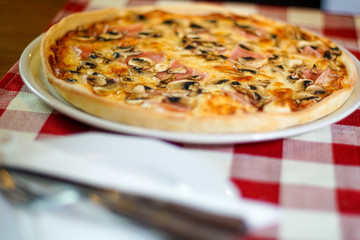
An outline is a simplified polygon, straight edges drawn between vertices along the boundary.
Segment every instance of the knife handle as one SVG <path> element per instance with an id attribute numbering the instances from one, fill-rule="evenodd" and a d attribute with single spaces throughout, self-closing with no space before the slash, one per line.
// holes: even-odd
<path id="1" fill-rule="evenodd" d="M 179 239 L 196 239 L 217 240 L 222 239 L 226 240 L 239 239 L 246 233 L 246 226 L 243 220 L 236 218 L 216 214 L 189 207 L 175 203 L 149 197 L 113 192 L 101 192 L 91 198 L 103 205 L 115 213 L 135 219 L 141 223 L 164 231 L 174 238 Z"/>

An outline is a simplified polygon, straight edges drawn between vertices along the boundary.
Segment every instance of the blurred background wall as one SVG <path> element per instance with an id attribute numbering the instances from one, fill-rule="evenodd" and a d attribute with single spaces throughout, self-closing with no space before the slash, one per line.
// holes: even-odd
<path id="1" fill-rule="evenodd" d="M 256 3 L 269 5 L 290 6 L 308 7 L 313 8 L 319 8 L 328 11 L 337 13 L 360 14 L 360 0 L 243 0 L 243 2 Z"/>
<path id="2" fill-rule="evenodd" d="M 333 12 L 345 13 L 360 14 L 360 0 L 322 0 L 321 7 L 324 11 L 325 10 Z"/>

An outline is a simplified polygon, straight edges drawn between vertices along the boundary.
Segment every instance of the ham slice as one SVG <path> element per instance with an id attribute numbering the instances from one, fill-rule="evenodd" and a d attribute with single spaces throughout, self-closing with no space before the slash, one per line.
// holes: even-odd
<path id="1" fill-rule="evenodd" d="M 77 46 L 73 47 L 73 48 L 75 51 L 77 55 L 81 57 L 81 59 L 85 59 L 89 57 L 94 50 L 95 49 L 91 46 L 85 45 L 81 45 Z"/>
<path id="2" fill-rule="evenodd" d="M 134 24 L 127 26 L 121 26 L 111 27 L 110 26 L 109 31 L 116 31 L 120 33 L 122 32 L 126 32 L 127 33 L 126 36 L 131 37 L 135 36 L 138 33 L 143 30 L 143 25 L 140 23 L 136 24 Z"/>
<path id="3" fill-rule="evenodd" d="M 330 69 L 331 68 L 327 68 L 324 72 L 321 73 L 315 81 L 314 83 L 317 84 L 322 85 L 326 85 L 331 81 L 333 80 L 329 77 Z"/>
<path id="4" fill-rule="evenodd" d="M 160 62 L 164 59 L 165 55 L 164 53 L 158 52 L 143 52 L 137 55 L 132 56 L 127 59 L 127 61 L 131 59 L 132 58 L 139 58 L 144 57 L 148 58 L 152 60 L 156 63 Z"/>
<path id="5" fill-rule="evenodd" d="M 225 90 L 223 87 L 222 92 L 225 94 L 230 97 L 234 100 L 244 105 L 244 106 L 248 106 L 249 107 L 253 105 L 246 99 L 245 95 L 237 92 L 230 91 L 226 89 Z"/>
<path id="6" fill-rule="evenodd" d="M 328 68 L 324 71 L 317 70 L 317 73 L 313 73 L 312 74 L 311 69 L 302 70 L 306 78 L 309 79 L 313 80 L 315 84 L 324 85 L 325 85 L 331 81 L 333 80 L 329 77 L 330 69 L 331 68 Z"/>
<path id="7" fill-rule="evenodd" d="M 319 75 L 319 70 L 317 70 L 317 73 L 312 73 L 311 71 L 313 70 L 309 69 L 304 69 L 306 70 L 302 70 L 302 71 L 305 76 L 305 78 L 313 80 L 316 80 L 320 74 Z"/>
<path id="8" fill-rule="evenodd" d="M 314 49 L 310 46 L 308 45 L 304 47 L 301 53 L 305 55 L 314 56 L 319 57 L 317 58 L 321 58 L 324 55 L 320 53 L 320 49 Z"/>
<path id="9" fill-rule="evenodd" d="M 234 29 L 235 31 L 243 36 L 248 39 L 252 40 L 256 40 L 262 37 L 266 36 L 267 33 L 265 29 L 258 27 L 255 28 L 246 30 L 241 28 L 236 28 Z"/>
<path id="10" fill-rule="evenodd" d="M 236 46 L 236 47 L 232 53 L 230 57 L 231 59 L 236 60 L 237 60 L 242 57 L 251 57 L 255 59 L 262 59 L 266 58 L 266 55 L 260 53 L 256 53 L 245 49 L 239 46 Z"/>

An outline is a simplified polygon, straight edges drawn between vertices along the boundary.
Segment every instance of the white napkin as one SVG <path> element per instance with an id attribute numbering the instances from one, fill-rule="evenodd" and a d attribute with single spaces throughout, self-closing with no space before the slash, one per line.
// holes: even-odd
<path id="1" fill-rule="evenodd" d="M 37 171 L 98 186 L 160 198 L 204 210 L 244 219 L 250 229 L 261 228 L 275 223 L 277 219 L 277 208 L 271 205 L 242 199 L 236 188 L 219 171 L 210 161 L 201 158 L 173 145 L 157 140 L 152 139 L 117 135 L 113 134 L 88 133 L 33 142 L 11 134 L 1 134 L 0 139 L 0 163 L 8 165 Z M 69 224 L 64 210 L 60 215 L 56 213 L 56 226 Z M 77 221 L 70 225 L 79 230 L 85 224 L 77 218 Z M 46 221 L 39 221 L 44 225 L 41 229 L 52 229 L 49 225 L 50 219 Z M 96 234 L 91 235 L 86 239 L 92 239 Z M 96 211 L 102 215 L 101 210 Z M 50 218 L 48 213 L 45 218 Z M 94 225 L 90 229 L 95 230 Z M 71 209 L 69 213 L 71 217 Z"/>

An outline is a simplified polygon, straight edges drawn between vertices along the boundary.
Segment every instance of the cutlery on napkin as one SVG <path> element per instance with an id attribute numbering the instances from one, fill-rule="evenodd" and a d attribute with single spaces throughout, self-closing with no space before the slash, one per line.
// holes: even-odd
<path id="1" fill-rule="evenodd" d="M 157 140 L 108 134 L 90 133 L 52 139 L 41 140 L 34 143 L 19 137 L 4 134 L 1 138 L 0 164 L 6 168 L 33 173 L 52 179 L 61 179 L 78 187 L 90 188 L 93 193 L 97 193 L 100 201 L 112 210 L 121 214 L 142 220 L 154 226 L 181 237 L 188 238 L 187 233 L 197 232 L 201 235 L 201 227 L 203 223 L 204 235 L 213 227 L 215 233 L 216 226 L 224 227 L 238 234 L 244 231 L 244 222 L 250 229 L 266 226 L 275 222 L 277 215 L 276 209 L 268 205 L 242 199 L 234 186 L 218 172 L 216 168 L 204 159 L 196 157 L 180 148 Z M 118 197 L 111 199 L 108 194 L 114 194 Z M 120 202 L 118 196 L 123 196 Z"/>

